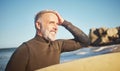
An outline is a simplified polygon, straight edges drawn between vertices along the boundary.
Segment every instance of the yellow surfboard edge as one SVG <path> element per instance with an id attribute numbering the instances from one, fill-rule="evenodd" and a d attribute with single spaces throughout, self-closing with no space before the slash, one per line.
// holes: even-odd
<path id="1" fill-rule="evenodd" d="M 34 71 L 120 71 L 120 52 L 116 52 L 118 53 L 112 53 L 106 54 L 95 56 L 90 57 L 86 58 L 78 59 L 80 60 L 75 60 L 73 61 L 60 64 L 54 65 L 40 69 Z"/>

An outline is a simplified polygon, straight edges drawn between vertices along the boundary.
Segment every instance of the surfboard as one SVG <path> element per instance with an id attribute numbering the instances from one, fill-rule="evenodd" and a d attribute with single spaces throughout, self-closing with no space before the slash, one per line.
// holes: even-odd
<path id="1" fill-rule="evenodd" d="M 95 56 L 90 57 L 77 60 L 75 60 L 73 61 L 60 64 L 54 65 L 44 68 L 36 70 L 37 71 L 120 71 L 120 52 L 115 52 L 117 53 L 112 53 L 106 54 Z"/>

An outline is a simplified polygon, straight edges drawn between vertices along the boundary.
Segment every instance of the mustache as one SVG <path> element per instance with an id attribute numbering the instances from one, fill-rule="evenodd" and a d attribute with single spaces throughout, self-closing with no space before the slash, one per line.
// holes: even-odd
<path id="1" fill-rule="evenodd" d="M 53 32 L 57 33 L 58 32 L 54 30 L 50 30 L 49 32 Z"/>

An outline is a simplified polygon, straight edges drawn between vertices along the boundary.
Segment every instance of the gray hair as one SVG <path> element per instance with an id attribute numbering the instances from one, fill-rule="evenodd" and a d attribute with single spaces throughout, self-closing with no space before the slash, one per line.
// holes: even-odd
<path id="1" fill-rule="evenodd" d="M 40 19 L 43 14 L 47 13 L 51 13 L 56 14 L 55 11 L 56 10 L 43 10 L 39 12 L 38 12 L 35 17 L 34 22 L 35 23 Z"/>

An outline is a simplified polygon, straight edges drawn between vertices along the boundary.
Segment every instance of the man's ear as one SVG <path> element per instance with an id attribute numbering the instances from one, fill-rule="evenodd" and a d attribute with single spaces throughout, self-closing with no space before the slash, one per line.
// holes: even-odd
<path id="1" fill-rule="evenodd" d="M 40 30 L 41 27 L 41 23 L 40 22 L 36 22 L 35 25 L 36 25 L 36 29 Z"/>

